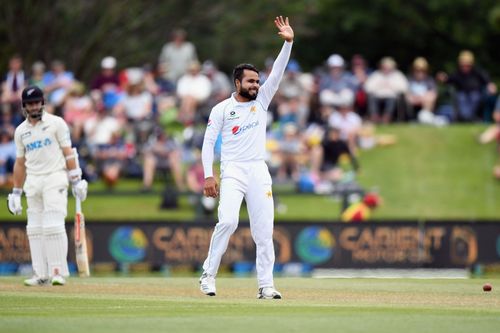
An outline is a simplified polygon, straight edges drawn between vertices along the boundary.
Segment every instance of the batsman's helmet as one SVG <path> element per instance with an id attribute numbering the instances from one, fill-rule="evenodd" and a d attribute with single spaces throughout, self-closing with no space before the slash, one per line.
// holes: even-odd
<path id="1" fill-rule="evenodd" d="M 32 102 L 37 102 L 41 101 L 43 105 L 44 103 L 44 95 L 42 90 L 38 87 L 34 85 L 33 85 L 26 87 L 22 92 L 22 106 L 24 107 L 26 102 L 27 103 Z"/>

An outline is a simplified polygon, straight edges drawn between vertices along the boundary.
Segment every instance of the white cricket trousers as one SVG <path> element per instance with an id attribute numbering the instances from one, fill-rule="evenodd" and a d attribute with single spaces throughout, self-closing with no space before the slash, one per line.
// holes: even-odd
<path id="1" fill-rule="evenodd" d="M 207 258 L 203 265 L 204 271 L 212 276 L 216 276 L 223 255 L 227 248 L 230 237 L 236 229 L 239 221 L 239 214 L 243 198 L 246 202 L 250 221 L 251 234 L 256 245 L 256 269 L 259 288 L 273 286 L 273 270 L 275 258 L 273 240 L 274 206 L 272 194 L 272 181 L 266 163 L 262 161 L 248 161 L 244 162 L 222 162 L 221 169 L 220 199 L 218 210 L 218 221 L 213 232 Z"/>
<path id="2" fill-rule="evenodd" d="M 67 198 L 68 180 L 66 171 L 62 170 L 51 174 L 35 176 L 33 175 L 28 175 L 24 184 L 24 190 L 27 201 L 27 234 L 29 239 L 33 270 L 36 275 L 43 278 L 51 277 L 55 275 L 69 276 L 67 261 L 68 241 L 65 226 L 65 218 L 67 214 Z"/>

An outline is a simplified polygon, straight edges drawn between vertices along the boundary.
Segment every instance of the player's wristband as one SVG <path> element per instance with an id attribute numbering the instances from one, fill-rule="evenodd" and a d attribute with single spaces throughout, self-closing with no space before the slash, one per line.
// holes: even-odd
<path id="1" fill-rule="evenodd" d="M 81 179 L 82 175 L 82 171 L 81 168 L 76 168 L 68 171 L 68 173 L 69 179 L 72 184 L 74 184 L 78 183 Z"/>
<path id="2" fill-rule="evenodd" d="M 12 190 L 12 194 L 18 195 L 21 196 L 23 192 L 22 188 L 13 188 Z"/>

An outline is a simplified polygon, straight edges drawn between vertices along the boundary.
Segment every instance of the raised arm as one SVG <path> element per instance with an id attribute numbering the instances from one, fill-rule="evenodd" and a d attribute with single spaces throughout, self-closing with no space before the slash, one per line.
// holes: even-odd
<path id="1" fill-rule="evenodd" d="M 280 52 L 273 65 L 272 71 L 267 79 L 260 89 L 259 93 L 262 102 L 267 108 L 278 88 L 290 56 L 294 35 L 292 27 L 290 26 L 288 17 L 284 18 L 281 16 L 275 18 L 274 23 L 278 30 L 278 35 L 285 40 L 285 42 Z"/>

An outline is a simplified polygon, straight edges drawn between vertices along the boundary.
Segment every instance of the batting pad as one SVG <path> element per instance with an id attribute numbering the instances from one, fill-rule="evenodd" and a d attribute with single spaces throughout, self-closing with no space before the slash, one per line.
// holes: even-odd
<path id="1" fill-rule="evenodd" d="M 31 227 L 27 226 L 27 232 L 29 243 L 31 257 L 33 270 L 35 275 L 40 278 L 44 279 L 48 277 L 48 266 L 46 258 L 44 242 L 43 230 L 41 226 L 37 227 Z"/>
<path id="2" fill-rule="evenodd" d="M 44 228 L 44 233 L 45 245 L 47 257 L 49 273 L 49 276 L 60 275 L 65 277 L 69 276 L 69 272 L 67 262 L 68 244 L 68 240 L 65 229 L 63 224 L 63 226 L 56 226 Z"/>

